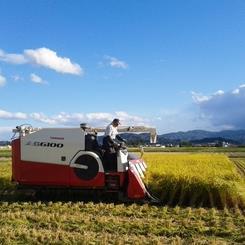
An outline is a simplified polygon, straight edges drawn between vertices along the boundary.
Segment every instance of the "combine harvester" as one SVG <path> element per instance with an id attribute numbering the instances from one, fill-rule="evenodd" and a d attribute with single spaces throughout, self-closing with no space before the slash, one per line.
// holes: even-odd
<path id="1" fill-rule="evenodd" d="M 157 200 L 150 195 L 143 181 L 145 171 L 147 167 L 144 161 L 135 155 L 129 153 L 125 147 L 120 147 L 116 154 L 115 170 L 112 171 L 107 169 L 107 163 L 103 155 L 104 151 L 97 141 L 97 132 L 104 132 L 105 128 L 90 128 L 81 123 L 80 128 L 34 128 L 29 125 L 24 125 L 18 126 L 12 131 L 16 134 L 12 141 L 12 181 L 16 183 L 19 188 L 18 189 L 38 191 L 53 190 L 74 190 L 91 192 L 95 190 L 104 193 L 114 193 L 118 195 L 121 200 L 138 201 L 142 200 L 155 201 Z M 137 127 L 119 127 L 118 132 L 150 132 L 150 142 L 155 143 L 157 135 L 155 128 Z"/>

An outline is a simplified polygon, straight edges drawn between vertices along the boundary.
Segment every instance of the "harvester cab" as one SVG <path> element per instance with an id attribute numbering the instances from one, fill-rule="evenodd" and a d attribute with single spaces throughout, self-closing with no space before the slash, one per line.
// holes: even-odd
<path id="1" fill-rule="evenodd" d="M 130 200 L 139 200 L 151 198 L 143 181 L 145 172 L 147 167 L 145 162 L 139 157 L 128 152 L 125 146 L 120 147 L 114 157 L 114 169 L 108 168 L 108 160 L 105 156 L 103 147 L 97 142 L 97 133 L 104 132 L 105 128 L 93 128 L 89 127 L 85 124 L 81 124 L 79 128 L 34 128 L 30 125 L 17 126 L 13 131 L 16 135 L 12 141 L 12 180 L 18 184 L 21 188 L 46 189 L 74 189 L 83 191 L 96 190 L 103 192 L 111 192 L 118 193 L 120 197 Z M 140 127 L 119 127 L 118 132 L 150 132 L 150 142 L 155 143 L 157 135 L 155 128 Z"/>

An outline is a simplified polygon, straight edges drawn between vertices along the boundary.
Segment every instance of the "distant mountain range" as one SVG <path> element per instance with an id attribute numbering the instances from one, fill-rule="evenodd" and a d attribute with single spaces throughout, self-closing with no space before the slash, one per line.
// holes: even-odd
<path id="1" fill-rule="evenodd" d="M 157 143 L 162 144 L 178 144 L 182 142 L 201 143 L 210 142 L 221 141 L 225 141 L 234 144 L 241 145 L 245 145 L 245 130 L 226 130 L 218 132 L 214 132 L 202 130 L 190 130 L 192 131 L 181 132 L 183 131 L 177 132 L 158 135 L 157 139 Z M 134 142 L 140 142 L 149 143 L 149 135 L 145 133 L 141 134 L 134 134 L 128 133 L 126 134 L 122 134 L 122 138 L 123 137 L 128 140 L 129 143 Z"/>
<path id="2" fill-rule="evenodd" d="M 229 141 L 240 144 L 245 144 L 245 130 L 226 130 L 218 132 L 213 132 L 202 130 L 191 130 L 193 131 L 181 132 L 171 133 L 167 134 L 159 135 L 159 142 L 160 142 L 165 139 L 172 141 L 189 141 L 189 142 L 201 140 L 206 139 L 217 139 Z"/>
<path id="3" fill-rule="evenodd" d="M 157 139 L 157 143 L 162 144 L 179 144 L 183 142 L 188 142 L 196 144 L 210 143 L 218 141 L 223 141 L 238 145 L 245 145 L 245 130 L 226 130 L 218 132 L 214 132 L 202 130 L 190 130 L 192 131 L 181 132 L 183 131 L 177 132 L 158 135 Z M 129 145 L 136 144 L 150 144 L 150 139 L 149 134 L 145 133 L 139 134 L 128 133 L 120 134 L 122 137 L 126 139 Z M 6 145 L 10 143 L 9 141 L 0 141 L 0 145 Z M 102 138 L 101 136 L 97 138 L 101 144 L 102 142 Z"/>
<path id="4" fill-rule="evenodd" d="M 12 143 L 9 141 L 0 141 L 0 146 L 4 146 L 9 145 Z"/>

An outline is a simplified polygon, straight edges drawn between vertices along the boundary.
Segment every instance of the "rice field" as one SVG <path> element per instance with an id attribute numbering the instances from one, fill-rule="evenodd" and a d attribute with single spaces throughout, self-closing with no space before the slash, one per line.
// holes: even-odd
<path id="1" fill-rule="evenodd" d="M 11 150 L 7 149 L 1 149 L 0 152 L 0 158 L 7 157 L 11 157 Z"/>
<path id="2" fill-rule="evenodd" d="M 171 205 L 179 205 L 200 207 L 200 206 L 225 208 L 226 207 L 233 207 L 237 206 L 243 208 L 245 203 L 245 184 L 244 179 L 238 172 L 232 161 L 225 154 L 175 154 L 153 153 L 146 153 L 144 156 L 144 160 L 149 164 L 146 182 L 148 183 L 150 190 L 166 204 Z"/>
<path id="3" fill-rule="evenodd" d="M 14 189 L 14 185 L 11 182 L 11 163 L 9 158 L 0 158 L 0 194 L 4 192 L 5 191 L 13 190 Z M 1 195 L 0 197 L 1 199 Z"/>
<path id="4" fill-rule="evenodd" d="M 156 206 L 148 204 L 143 205 L 118 203 L 112 201 L 108 203 L 102 203 L 74 201 L 29 201 L 16 197 L 12 200 L 0 194 L 0 244 L 105 244 L 174 244 L 245 244 L 245 219 L 244 210 L 233 200 L 232 205 L 226 205 L 215 208 L 221 204 L 215 200 L 215 193 L 224 190 L 228 191 L 233 190 L 230 194 L 237 202 L 239 194 L 238 187 L 244 185 L 243 178 L 237 170 L 236 166 L 224 154 L 178 154 L 148 153 L 143 156 L 148 165 L 148 172 L 146 181 L 152 190 L 164 201 L 166 197 L 166 205 Z M 0 193 L 13 191 L 14 187 L 10 181 L 11 177 L 11 161 L 9 157 L 0 157 Z M 200 196 L 195 198 L 191 195 L 196 190 Z M 212 199 L 208 199 L 210 195 L 206 193 L 212 193 Z M 192 203 L 186 201 L 189 196 Z M 183 186 L 180 190 L 178 186 Z"/>

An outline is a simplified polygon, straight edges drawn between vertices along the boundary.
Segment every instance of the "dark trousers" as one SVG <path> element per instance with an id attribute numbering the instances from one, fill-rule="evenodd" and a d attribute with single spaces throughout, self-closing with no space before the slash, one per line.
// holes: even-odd
<path id="1" fill-rule="evenodd" d="M 117 153 L 112 153 L 108 151 L 107 150 L 104 154 L 103 160 L 104 164 L 105 171 L 111 171 L 116 172 L 117 170 Z"/>

